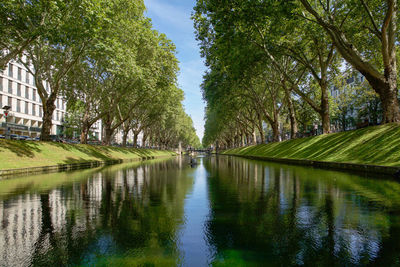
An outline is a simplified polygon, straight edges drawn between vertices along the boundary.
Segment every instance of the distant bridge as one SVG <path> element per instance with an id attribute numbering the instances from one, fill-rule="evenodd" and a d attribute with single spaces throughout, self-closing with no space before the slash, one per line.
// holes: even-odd
<path id="1" fill-rule="evenodd" d="M 188 149 L 187 148 L 186 153 L 194 153 L 192 152 L 201 153 L 207 153 L 209 154 L 213 151 L 210 149 Z"/>

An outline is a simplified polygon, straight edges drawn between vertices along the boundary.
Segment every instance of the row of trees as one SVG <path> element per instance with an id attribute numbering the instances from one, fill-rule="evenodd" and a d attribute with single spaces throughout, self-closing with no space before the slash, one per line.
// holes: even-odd
<path id="1" fill-rule="evenodd" d="M 346 80 L 347 64 L 355 72 L 361 73 L 366 80 L 359 88 L 355 97 L 366 100 L 358 105 L 366 107 L 370 102 L 377 102 L 382 110 L 382 123 L 400 122 L 400 115 L 397 84 L 398 76 L 396 62 L 397 24 L 397 1 L 359 0 L 311 1 L 305 0 L 279 1 L 275 0 L 255 1 L 246 1 L 236 0 L 230 1 L 198 0 L 193 16 L 197 37 L 200 42 L 202 54 L 209 69 L 205 75 L 202 87 L 204 99 L 207 101 L 204 146 L 216 142 L 224 146 L 234 146 L 255 142 L 258 134 L 264 143 L 264 130 L 263 123 L 267 123 L 272 132 L 272 141 L 278 141 L 283 125 L 289 125 L 291 138 L 296 138 L 299 134 L 299 129 L 314 121 L 321 121 L 323 133 L 330 133 L 332 116 L 340 118 L 352 101 L 332 99 L 329 91 L 335 85 L 340 87 L 340 81 Z"/>
<path id="2" fill-rule="evenodd" d="M 4 67 L 10 60 L 19 60 L 33 76 L 42 102 L 43 114 L 43 122 L 41 136 L 41 140 L 49 140 L 56 98 L 61 95 L 66 97 L 68 115 L 67 120 L 70 125 L 81 131 L 81 143 L 86 143 L 90 129 L 95 122 L 101 119 L 104 129 L 103 142 L 109 146 L 116 131 L 123 129 L 124 145 L 129 131 L 133 131 L 136 141 L 139 133 L 143 132 L 143 142 L 150 141 L 154 145 L 165 147 L 175 147 L 180 141 L 185 145 L 199 143 L 190 117 L 185 113 L 182 105 L 183 93 L 177 86 L 178 62 L 175 55 L 175 46 L 165 35 L 153 30 L 150 20 L 144 16 L 145 7 L 142 0 L 71 0 L 31 1 L 7 0 L 0 3 L 0 33 L 2 37 L 0 48 L 3 53 L 0 59 L 0 66 Z M 45 88 L 45 80 L 51 87 Z"/>

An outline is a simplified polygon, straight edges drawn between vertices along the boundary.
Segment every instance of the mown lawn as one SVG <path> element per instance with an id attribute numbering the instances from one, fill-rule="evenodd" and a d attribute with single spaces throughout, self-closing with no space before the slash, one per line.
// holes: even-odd
<path id="1" fill-rule="evenodd" d="M 172 156 L 177 154 L 170 151 L 161 151 L 149 149 L 139 149 L 115 147 L 84 145 L 79 144 L 75 145 L 50 142 L 20 141 L 14 140 L 0 140 L 0 169 L 8 169 L 34 167 L 74 163 L 89 161 L 102 161 L 114 159 L 138 159 L 144 157 L 153 157 Z"/>
<path id="2" fill-rule="evenodd" d="M 387 125 L 376 126 L 350 131 L 285 141 L 284 142 L 259 145 L 227 150 L 223 152 L 224 154 L 256 156 L 274 158 L 304 159 L 313 160 L 335 162 L 342 162 L 391 166 L 400 166 L 400 124 L 385 124 Z"/>

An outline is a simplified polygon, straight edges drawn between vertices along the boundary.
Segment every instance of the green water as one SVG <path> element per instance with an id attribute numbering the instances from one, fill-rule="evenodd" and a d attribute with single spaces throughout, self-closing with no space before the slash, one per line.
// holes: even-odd
<path id="1" fill-rule="evenodd" d="M 74 172 L 41 175 L 4 180 L 0 181 L 0 266 L 229 266 L 351 266 L 358 265 L 393 266 L 400 265 L 400 183 L 377 176 L 364 177 L 356 174 L 262 162 L 224 156 L 198 158 L 198 165 L 190 166 L 188 158 L 176 158 L 168 160 L 134 163 Z"/>

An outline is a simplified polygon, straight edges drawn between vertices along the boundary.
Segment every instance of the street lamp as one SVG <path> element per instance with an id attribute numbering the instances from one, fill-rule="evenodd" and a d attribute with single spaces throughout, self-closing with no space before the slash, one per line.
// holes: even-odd
<path id="1" fill-rule="evenodd" d="M 10 130 L 7 125 L 7 118 L 9 114 L 9 110 L 11 109 L 11 106 L 5 105 L 2 109 L 4 110 L 5 122 L 5 139 L 10 139 Z"/>

